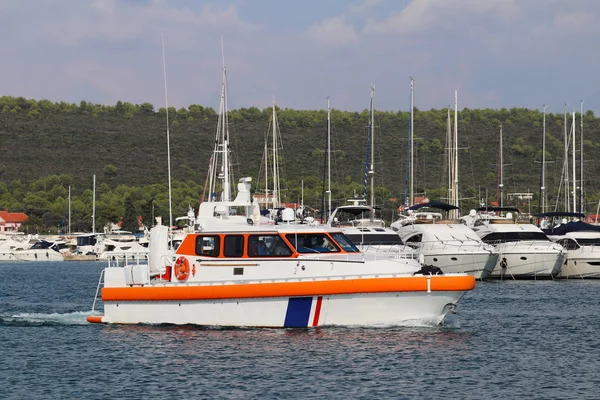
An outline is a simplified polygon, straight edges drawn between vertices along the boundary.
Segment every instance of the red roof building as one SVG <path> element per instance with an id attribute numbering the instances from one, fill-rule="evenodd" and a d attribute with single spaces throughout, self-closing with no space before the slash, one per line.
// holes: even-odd
<path id="1" fill-rule="evenodd" d="M 23 213 L 12 213 L 5 210 L 0 210 L 0 232 L 7 232 L 18 231 L 22 223 L 28 219 L 27 215 Z"/>

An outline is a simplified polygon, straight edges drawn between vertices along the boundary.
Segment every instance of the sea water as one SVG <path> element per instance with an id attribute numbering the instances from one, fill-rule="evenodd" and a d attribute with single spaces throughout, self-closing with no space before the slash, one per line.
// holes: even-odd
<path id="1" fill-rule="evenodd" d="M 186 326 L 113 326 L 87 323 L 101 271 L 105 264 L 101 262 L 77 262 L 43 263 L 0 263 L 0 399 L 371 399 L 571 399 L 600 398 L 600 280 L 478 282 L 475 289 L 461 298 L 456 315 L 449 316 L 445 326 L 416 325 L 399 327 L 359 328 L 328 327 L 313 329 L 233 329 Z"/>

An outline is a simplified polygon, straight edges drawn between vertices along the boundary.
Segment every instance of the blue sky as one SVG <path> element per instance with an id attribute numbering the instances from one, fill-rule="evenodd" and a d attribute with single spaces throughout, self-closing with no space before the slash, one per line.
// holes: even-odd
<path id="1" fill-rule="evenodd" d="M 279 106 L 300 109 L 324 109 L 329 95 L 334 109 L 361 110 L 368 108 L 371 84 L 375 86 L 375 108 L 383 110 L 408 110 L 410 94 L 409 77 L 415 77 L 415 106 L 420 109 L 442 108 L 453 104 L 455 88 L 459 90 L 459 108 L 498 108 L 522 107 L 540 110 L 547 103 L 549 112 L 563 112 L 565 102 L 578 111 L 581 99 L 585 109 L 600 114 L 600 20 L 600 0 L 309 0 L 297 1 L 279 0 L 177 1 L 154 0 L 0 0 L 0 24 L 2 59 L 0 94 L 58 101 L 113 104 L 118 100 L 135 103 L 152 102 L 156 108 L 164 106 L 164 92 L 161 39 L 164 34 L 170 106 L 183 107 L 196 104 L 217 108 L 221 74 L 221 35 L 223 39 L 229 86 L 229 108 L 268 107 L 274 99 Z"/>

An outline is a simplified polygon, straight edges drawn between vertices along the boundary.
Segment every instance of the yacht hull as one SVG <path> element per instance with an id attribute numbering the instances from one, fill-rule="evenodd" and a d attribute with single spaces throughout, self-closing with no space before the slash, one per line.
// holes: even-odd
<path id="1" fill-rule="evenodd" d="M 600 247 L 595 251 L 583 248 L 576 250 L 568 250 L 562 267 L 558 278 L 572 279 L 570 278 L 591 278 L 600 279 Z M 586 249 L 583 252 L 582 249 Z"/>
<path id="2" fill-rule="evenodd" d="M 489 278 L 492 279 L 534 279 L 538 278 L 543 279 L 553 278 L 558 276 L 561 270 L 564 257 L 563 251 L 520 251 L 512 252 L 509 250 L 503 250 L 500 245 L 499 250 L 499 255 L 497 264 Z"/>
<path id="3" fill-rule="evenodd" d="M 25 261 L 48 262 L 63 261 L 64 259 L 63 255 L 56 251 L 49 249 L 29 249 L 27 250 L 20 250 L 0 253 L 0 261 Z"/>
<path id="4" fill-rule="evenodd" d="M 474 276 L 478 280 L 482 280 L 488 278 L 496 266 L 498 258 L 498 254 L 490 254 L 489 252 L 481 253 L 473 253 L 451 254 L 443 252 L 431 253 L 424 254 L 426 264 L 438 267 L 445 273 L 466 273 Z"/>

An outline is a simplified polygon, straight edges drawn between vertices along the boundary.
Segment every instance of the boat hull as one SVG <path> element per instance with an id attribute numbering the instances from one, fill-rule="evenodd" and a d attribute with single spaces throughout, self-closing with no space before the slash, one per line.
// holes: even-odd
<path id="1" fill-rule="evenodd" d="M 572 279 L 573 278 L 591 278 L 600 279 L 600 247 L 595 251 L 591 251 L 583 247 L 577 250 L 568 250 L 566 258 L 558 278 Z"/>
<path id="2" fill-rule="evenodd" d="M 513 252 L 500 250 L 497 264 L 489 278 L 494 279 L 550 279 L 558 276 L 561 270 L 564 257 L 564 253 L 560 251 L 545 251 Z"/>
<path id="3" fill-rule="evenodd" d="M 215 282 L 211 284 L 185 284 L 165 282 L 139 286 L 124 285 L 103 287 L 104 316 L 93 315 L 87 321 L 120 324 L 191 324 L 211 326 L 274 327 L 308 327 L 330 325 L 354 326 L 397 325 L 416 320 L 437 324 L 441 323 L 446 315 L 454 310 L 456 304 L 465 292 L 472 289 L 476 283 L 473 276 L 462 274 L 458 275 L 402 275 L 351 277 L 344 279 L 299 279 L 280 281 Z"/>
<path id="4" fill-rule="evenodd" d="M 53 250 L 39 249 L 30 249 L 26 250 L 20 250 L 5 252 L 0 253 L 0 261 L 33 261 L 40 262 L 45 261 L 50 262 L 63 261 L 64 259 L 62 254 Z"/>
<path id="5" fill-rule="evenodd" d="M 490 254 L 489 252 L 481 253 L 468 253 L 452 254 L 441 252 L 431 252 L 424 255 L 426 264 L 438 267 L 445 273 L 466 273 L 474 276 L 478 280 L 482 280 L 488 278 L 496 266 L 498 258 L 498 254 Z"/>
<path id="6" fill-rule="evenodd" d="M 332 325 L 339 326 L 376 326 L 401 325 L 410 321 L 417 321 L 436 324 L 442 323 L 444 318 L 453 308 L 464 292 L 409 293 L 403 292 L 321 296 L 285 297 L 275 298 L 204 300 L 196 301 L 175 301 L 105 302 L 105 313 L 98 322 L 122 324 L 191 324 L 211 326 L 269 327 L 279 328 L 296 327 L 312 327 Z"/>

